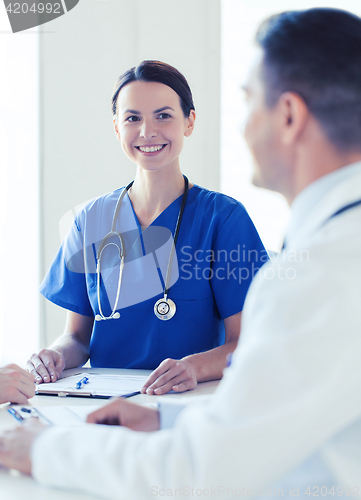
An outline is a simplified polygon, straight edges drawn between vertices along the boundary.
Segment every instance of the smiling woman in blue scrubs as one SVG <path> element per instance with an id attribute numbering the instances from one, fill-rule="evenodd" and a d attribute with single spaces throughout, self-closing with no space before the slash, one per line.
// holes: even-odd
<path id="1" fill-rule="evenodd" d="M 100 197 L 87 204 L 78 214 L 41 287 L 41 293 L 52 302 L 69 310 L 65 333 L 49 348 L 32 355 L 27 368 L 34 373 L 38 383 L 55 381 L 64 369 L 81 365 L 89 359 L 93 367 L 141 368 L 154 370 L 142 391 L 151 394 L 162 394 L 172 390 L 179 392 L 192 389 L 201 381 L 221 378 L 227 355 L 235 349 L 240 331 L 241 313 L 245 297 L 252 278 L 268 257 L 257 232 L 244 207 L 236 200 L 193 184 L 181 173 L 179 161 L 184 139 L 192 134 L 195 121 L 195 110 L 190 89 L 184 77 L 175 68 L 157 61 L 145 61 L 121 76 L 116 83 L 112 104 L 114 130 L 124 152 L 136 165 L 135 179 L 132 184 Z"/>

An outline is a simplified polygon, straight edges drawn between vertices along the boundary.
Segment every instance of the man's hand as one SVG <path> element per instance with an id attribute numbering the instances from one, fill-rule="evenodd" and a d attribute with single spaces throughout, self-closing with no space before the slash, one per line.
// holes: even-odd
<path id="1" fill-rule="evenodd" d="M 168 358 L 163 361 L 151 374 L 141 390 L 142 394 L 146 393 L 150 395 L 161 395 L 167 393 L 172 390 L 176 392 L 182 392 L 194 389 L 197 385 L 197 380 L 196 371 L 193 365 L 188 361 L 184 360 L 176 360 Z"/>
<path id="2" fill-rule="evenodd" d="M 87 418 L 87 423 L 111 425 L 120 425 L 138 431 L 154 431 L 159 430 L 159 413 L 157 410 L 138 405 L 120 398 L 115 400 L 114 400 L 107 405 L 89 414 Z"/>
<path id="3" fill-rule="evenodd" d="M 30 452 L 33 440 L 48 427 L 37 420 L 39 419 L 31 418 L 15 429 L 5 432 L 0 435 L 0 463 L 6 467 L 16 469 L 23 473 L 27 474 L 31 474 L 31 465 Z"/>
<path id="4" fill-rule="evenodd" d="M 65 367 L 65 362 L 63 354 L 61 352 L 54 349 L 42 349 L 38 353 L 32 354 L 26 365 L 27 370 L 34 375 L 36 384 L 55 382 L 60 376 Z"/>
<path id="5" fill-rule="evenodd" d="M 14 403 L 23 404 L 27 402 L 27 400 L 35 395 L 34 376 L 13 363 L 4 367 L 0 368 L 0 403 L 10 402 Z"/>

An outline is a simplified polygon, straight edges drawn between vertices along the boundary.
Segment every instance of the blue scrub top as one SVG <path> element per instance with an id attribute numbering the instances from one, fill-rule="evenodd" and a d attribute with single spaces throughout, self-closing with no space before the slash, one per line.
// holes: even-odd
<path id="1" fill-rule="evenodd" d="M 251 220 L 242 204 L 232 198 L 194 185 L 189 191 L 172 267 L 169 296 L 176 304 L 176 315 L 168 321 L 159 320 L 154 313 L 154 303 L 163 296 L 165 278 L 174 231 L 183 196 L 178 198 L 157 217 L 147 229 L 142 230 L 127 193 L 123 199 L 115 229 L 122 234 L 125 243 L 126 255 L 119 300 L 116 308 L 120 315 L 119 319 L 94 321 L 90 347 L 90 362 L 93 367 L 108 367 L 154 369 L 167 357 L 179 359 L 187 355 L 208 350 L 224 343 L 224 319 L 241 311 L 248 288 L 254 275 L 268 258 L 267 253 Z M 111 229 L 113 216 L 122 188 L 89 202 L 77 215 L 74 222 L 40 288 L 41 293 L 53 303 L 82 315 L 94 317 L 99 311 L 97 296 L 96 257 L 100 242 Z M 101 305 L 104 315 L 110 315 L 115 304 L 119 273 L 119 250 L 113 245 L 109 245 L 102 254 L 101 267 Z M 107 242 L 117 243 L 117 236 Z"/>

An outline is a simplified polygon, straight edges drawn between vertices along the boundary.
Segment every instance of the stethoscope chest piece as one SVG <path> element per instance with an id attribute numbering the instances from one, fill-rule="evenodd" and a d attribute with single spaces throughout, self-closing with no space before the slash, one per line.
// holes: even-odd
<path id="1" fill-rule="evenodd" d="M 162 298 L 157 301 L 154 306 L 154 312 L 157 317 L 161 320 L 168 320 L 172 318 L 175 314 L 176 310 L 176 306 L 175 304 L 171 299 L 167 298 Z"/>

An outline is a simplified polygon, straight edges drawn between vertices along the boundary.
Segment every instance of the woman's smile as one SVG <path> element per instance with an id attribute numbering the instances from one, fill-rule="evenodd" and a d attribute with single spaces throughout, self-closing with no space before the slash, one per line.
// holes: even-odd
<path id="1" fill-rule="evenodd" d="M 143 154 L 147 156 L 154 156 L 158 154 L 164 150 L 167 145 L 168 144 L 158 144 L 156 145 L 149 145 L 135 146 L 136 149 Z"/>

